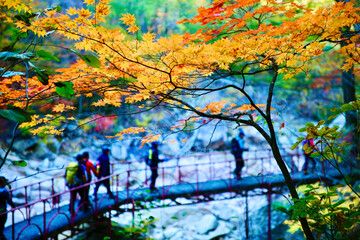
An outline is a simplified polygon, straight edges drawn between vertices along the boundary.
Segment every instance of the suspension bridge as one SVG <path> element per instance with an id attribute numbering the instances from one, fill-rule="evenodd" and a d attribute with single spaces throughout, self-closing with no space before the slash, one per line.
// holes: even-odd
<path id="1" fill-rule="evenodd" d="M 285 182 L 274 160 L 270 149 L 264 150 L 253 150 L 251 156 L 245 158 L 245 166 L 243 170 L 243 178 L 239 180 L 235 179 L 232 173 L 235 164 L 232 155 L 228 152 L 220 152 L 197 154 L 172 159 L 162 164 L 159 168 L 159 175 L 157 183 L 157 191 L 150 191 L 147 185 L 150 170 L 141 161 L 112 163 L 112 174 L 108 177 L 111 181 L 115 198 L 110 198 L 106 193 L 100 193 L 90 200 L 91 208 L 87 211 L 81 211 L 81 205 L 77 206 L 75 213 L 71 215 L 69 209 L 70 190 L 66 188 L 63 175 L 53 177 L 12 189 L 10 195 L 24 195 L 24 204 L 8 211 L 8 219 L 4 232 L 7 239 L 58 239 L 61 234 L 61 239 L 66 239 L 75 236 L 93 225 L 104 221 L 109 223 L 109 235 L 112 215 L 129 211 L 134 214 L 136 210 L 146 207 L 150 202 L 152 207 L 161 207 L 185 204 L 181 199 L 187 199 L 186 204 L 190 204 L 213 200 L 217 198 L 224 199 L 235 198 L 241 196 L 247 196 L 248 192 L 261 188 L 268 197 L 269 207 L 273 194 L 287 192 Z M 338 172 L 326 170 L 324 164 L 317 174 L 305 175 L 297 170 L 302 165 L 303 157 L 299 151 L 289 151 L 282 148 L 282 155 L 291 173 L 294 183 L 298 185 L 337 179 L 341 177 Z M 271 239 L 271 211 L 268 207 L 268 239 Z M 51 186 L 50 194 L 44 196 L 43 186 Z M 77 188 L 93 187 L 97 180 Z M 249 227 L 246 223 L 245 231 L 248 237 Z"/>

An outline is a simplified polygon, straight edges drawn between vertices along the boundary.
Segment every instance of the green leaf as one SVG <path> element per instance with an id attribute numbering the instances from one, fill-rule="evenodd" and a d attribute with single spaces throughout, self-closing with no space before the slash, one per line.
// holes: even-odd
<path id="1" fill-rule="evenodd" d="M 61 96 L 65 97 L 69 99 L 73 96 L 74 93 L 73 84 L 72 82 L 57 82 L 53 83 L 56 85 L 56 92 Z"/>
<path id="2" fill-rule="evenodd" d="M 355 107 L 350 104 L 345 104 L 341 106 L 341 110 L 346 111 L 348 111 L 357 110 L 354 108 Z"/>
<path id="3" fill-rule="evenodd" d="M 60 5 L 56 7 L 56 9 L 57 13 L 61 13 L 62 9 Z"/>
<path id="4" fill-rule="evenodd" d="M 23 13 L 15 15 L 15 17 L 17 20 L 22 21 L 29 25 L 30 23 L 30 19 L 36 16 L 36 14 L 32 13 Z"/>
<path id="5" fill-rule="evenodd" d="M 310 127 L 314 127 L 314 124 L 310 122 L 309 122 L 305 124 L 305 126 Z"/>
<path id="6" fill-rule="evenodd" d="M 19 108 L 14 108 L 16 109 L 6 109 L 0 110 L 0 116 L 13 121 L 21 123 L 31 121 L 31 117 L 29 113 Z"/>
<path id="7" fill-rule="evenodd" d="M 300 214 L 303 212 L 300 210 L 296 209 L 295 211 L 294 209 L 293 215 L 292 213 L 291 219 L 295 219 L 300 216 Z"/>
<path id="8" fill-rule="evenodd" d="M 351 228 L 352 226 L 355 222 L 349 221 L 344 221 L 344 223 L 342 223 L 343 227 L 347 229 Z"/>
<path id="9" fill-rule="evenodd" d="M 317 125 L 317 127 L 318 127 L 324 124 L 325 122 L 325 120 L 320 120 Z"/>
<path id="10" fill-rule="evenodd" d="M 12 37 L 13 41 L 17 42 L 19 40 L 23 38 L 29 37 L 28 36 L 27 32 L 22 32 L 17 29 L 16 28 L 14 35 Z"/>
<path id="11" fill-rule="evenodd" d="M 48 85 L 49 76 L 46 72 L 45 70 L 40 70 L 36 68 L 34 68 L 36 75 L 37 76 L 39 81 L 44 85 Z"/>
<path id="12" fill-rule="evenodd" d="M 90 66 L 95 68 L 99 68 L 101 67 L 101 63 L 97 57 L 93 55 L 87 54 L 81 54 L 78 52 L 74 50 L 70 50 L 79 56 L 84 62 Z"/>
<path id="13" fill-rule="evenodd" d="M 26 167 L 27 166 L 27 162 L 23 160 L 19 160 L 21 161 L 12 161 L 13 164 L 16 165 L 23 167 Z"/>
<path id="14" fill-rule="evenodd" d="M 79 55 L 79 56 L 84 62 L 90 66 L 95 68 L 99 68 L 101 67 L 101 63 L 98 59 L 98 58 L 92 55 L 86 54 L 88 55 Z"/>
<path id="15" fill-rule="evenodd" d="M 9 60 L 18 60 L 16 59 L 26 60 L 30 59 L 33 55 L 32 53 L 17 53 L 5 51 L 6 52 L 0 52 L 0 60 L 4 61 Z"/>
<path id="16" fill-rule="evenodd" d="M 342 113 L 342 110 L 338 108 L 334 107 L 330 109 L 331 112 L 338 113 L 336 114 Z"/>
<path id="17" fill-rule="evenodd" d="M 307 216 L 307 212 L 303 211 L 302 213 L 301 211 L 300 217 L 305 218 Z"/>
<path id="18" fill-rule="evenodd" d="M 137 82 L 137 79 L 133 78 L 126 78 L 127 83 L 128 82 L 135 83 Z"/>
<path id="19" fill-rule="evenodd" d="M 299 132 L 305 132 L 307 128 L 308 127 L 303 127 L 305 128 L 301 128 L 300 127 Z"/>
<path id="20" fill-rule="evenodd" d="M 348 217 L 352 218 L 360 216 L 360 211 L 358 211 L 353 213 Z"/>
<path id="21" fill-rule="evenodd" d="M 43 50 L 40 50 L 36 52 L 36 55 L 46 60 L 54 60 L 58 62 L 60 62 L 59 58 L 58 58 L 55 56 L 54 56 L 51 54 Z"/>
<path id="22" fill-rule="evenodd" d="M 340 205 L 346 201 L 342 199 L 343 200 L 340 200 L 333 205 L 331 206 L 334 208 Z"/>
<path id="23" fill-rule="evenodd" d="M 178 220 L 178 217 L 172 216 L 174 217 L 170 217 L 173 219 Z"/>
<path id="24" fill-rule="evenodd" d="M 339 114 L 340 113 L 335 113 L 337 114 L 334 114 L 327 118 L 329 119 L 327 119 L 328 121 L 336 118 Z"/>
<path id="25" fill-rule="evenodd" d="M 291 150 L 293 150 L 299 145 L 301 141 L 299 141 L 295 143 L 291 148 Z"/>
<path id="26" fill-rule="evenodd" d="M 121 78 L 117 79 L 121 82 L 119 83 L 130 83 L 128 82 L 132 83 L 136 83 L 137 81 L 137 79 L 131 77 L 127 78 L 123 77 L 119 77 Z"/>
<path id="27" fill-rule="evenodd" d="M 321 154 L 317 152 L 314 152 L 310 154 L 310 157 L 317 157 L 321 156 Z"/>

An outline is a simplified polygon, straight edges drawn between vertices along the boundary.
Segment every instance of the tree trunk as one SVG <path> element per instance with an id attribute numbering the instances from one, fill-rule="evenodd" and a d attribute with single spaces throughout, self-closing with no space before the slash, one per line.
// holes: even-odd
<path id="1" fill-rule="evenodd" d="M 297 194 L 296 188 L 293 182 L 289 172 L 284 162 L 280 153 L 279 148 L 275 140 L 268 144 L 270 144 L 274 157 L 284 177 L 286 184 L 289 189 L 292 198 L 297 199 L 299 199 L 298 192 Z M 306 218 L 300 218 L 300 222 L 304 233 L 306 237 L 306 239 L 310 240 L 314 240 L 314 238 L 309 226 L 308 222 Z"/>
<path id="2" fill-rule="evenodd" d="M 353 71 L 353 68 L 348 71 L 344 71 L 342 74 L 341 78 L 342 82 L 343 96 L 344 103 L 348 103 L 356 100 L 355 85 L 355 79 Z M 355 129 L 357 120 L 355 111 L 348 111 L 345 113 L 346 119 L 346 125 L 352 129 Z"/>
<path id="3" fill-rule="evenodd" d="M 271 119 L 268 122 L 269 129 L 270 133 L 270 136 L 265 138 L 268 142 L 272 150 L 275 159 L 284 177 L 286 184 L 293 199 L 299 199 L 299 197 L 292 179 L 283 159 L 282 158 L 276 139 L 276 135 L 272 124 Z M 306 218 L 300 218 L 300 221 L 302 228 L 307 240 L 315 240 L 313 235 L 310 229 L 308 222 Z"/>

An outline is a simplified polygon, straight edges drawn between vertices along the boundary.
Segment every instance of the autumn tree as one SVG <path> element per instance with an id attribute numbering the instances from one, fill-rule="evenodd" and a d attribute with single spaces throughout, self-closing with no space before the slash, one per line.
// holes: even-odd
<path id="1" fill-rule="evenodd" d="M 94 107 L 120 106 L 125 103 L 137 106 L 136 111 L 142 111 L 157 106 L 165 106 L 181 109 L 188 113 L 188 118 L 180 125 L 174 125 L 173 131 L 186 126 L 191 122 L 232 122 L 239 126 L 246 125 L 254 127 L 264 138 L 270 146 L 288 187 L 292 198 L 297 199 L 298 195 L 288 170 L 280 153 L 276 135 L 276 107 L 273 107 L 273 97 L 278 81 L 294 81 L 298 73 L 305 73 L 311 69 L 312 60 L 327 51 L 335 51 L 348 57 L 342 68 L 346 71 L 353 68 L 357 74 L 356 64 L 359 60 L 358 36 L 352 26 L 360 21 L 357 11 L 352 2 L 345 3 L 339 2 L 325 8 L 310 9 L 293 2 L 268 0 L 263 1 L 257 0 L 215 0 L 208 8 L 200 7 L 197 15 L 193 19 L 181 21 L 189 23 L 200 23 L 203 27 L 194 34 L 172 35 L 168 37 L 157 37 L 151 33 L 145 33 L 136 38 L 130 38 L 123 29 L 109 29 L 104 27 L 105 18 L 111 11 L 107 0 L 87 0 L 83 1 L 91 8 L 70 8 L 64 13 L 59 13 L 56 8 L 48 9 L 34 15 L 30 6 L 19 0 L 10 1 L 1 0 L 0 6 L 10 10 L 0 16 L 7 22 L 15 24 L 21 32 L 32 32 L 40 38 L 58 34 L 76 42 L 72 51 L 80 59 L 69 68 L 57 69 L 57 74 L 48 76 L 31 66 L 32 56 L 17 58 L 16 63 L 23 62 L 29 65 L 31 71 L 38 74 L 34 77 L 18 75 L 3 79 L 0 85 L 1 90 L 0 101 L 2 108 L 9 108 L 15 107 L 26 110 L 38 101 L 63 96 L 73 99 L 82 96 L 90 98 Z M 49 124 L 61 114 L 67 116 L 66 121 L 75 121 L 72 104 L 59 104 L 53 107 L 53 114 L 31 116 L 31 121 L 25 121 L 19 126 L 23 129 L 27 128 L 34 134 L 61 134 L 62 130 Z M 267 92 L 256 93 L 264 97 L 261 102 L 254 101 L 254 96 L 248 90 L 249 86 L 256 84 L 259 78 L 268 80 Z M 127 27 L 126 31 L 131 34 L 139 31 L 134 14 L 125 13 L 120 19 Z M 241 100 L 234 102 L 224 100 L 219 102 L 212 101 L 213 94 L 233 95 L 241 96 Z M 307 239 L 314 239 L 305 217 L 299 219 Z M 144 128 L 133 127 L 118 133 L 115 137 L 123 138 L 123 134 L 145 132 Z M 157 140 L 159 136 L 151 134 L 143 138 L 144 142 Z M 13 11 L 21 11 L 27 14 L 24 18 L 17 18 Z M 194 103 L 193 98 L 208 99 L 199 105 Z M 9 59 L 9 53 L 3 53 L 3 60 Z M 1 70 L 9 72 L 11 67 Z M 26 54 L 25 50 L 19 54 Z"/>

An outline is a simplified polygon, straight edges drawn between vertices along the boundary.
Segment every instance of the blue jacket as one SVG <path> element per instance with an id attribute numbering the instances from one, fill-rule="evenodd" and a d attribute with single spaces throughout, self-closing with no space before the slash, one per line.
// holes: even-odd
<path id="1" fill-rule="evenodd" d="M 158 163 L 162 160 L 159 159 L 159 155 L 158 148 L 156 147 L 151 147 L 149 150 L 149 157 L 150 161 L 149 166 L 152 167 L 158 167 Z"/>
<path id="2" fill-rule="evenodd" d="M 236 159 L 242 158 L 242 156 L 243 152 L 248 150 L 248 149 L 244 147 L 244 139 L 243 139 L 239 137 L 236 137 L 232 139 L 231 144 L 231 151 L 233 155 L 234 155 Z"/>
<path id="3" fill-rule="evenodd" d="M 100 167 L 98 174 L 99 179 L 100 177 L 109 176 L 110 174 L 110 161 L 109 157 L 107 153 L 103 153 L 97 158 L 98 164 L 99 166 L 96 167 Z"/>
<path id="4" fill-rule="evenodd" d="M 8 211 L 7 210 L 7 203 L 12 206 L 11 207 L 15 208 L 15 206 L 11 198 L 10 199 L 10 194 L 8 190 L 5 188 L 1 188 L 0 186 L 0 213 Z"/>

